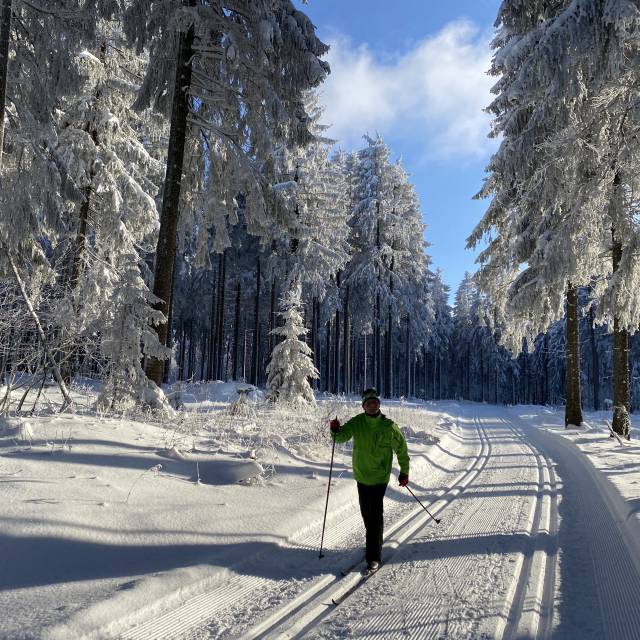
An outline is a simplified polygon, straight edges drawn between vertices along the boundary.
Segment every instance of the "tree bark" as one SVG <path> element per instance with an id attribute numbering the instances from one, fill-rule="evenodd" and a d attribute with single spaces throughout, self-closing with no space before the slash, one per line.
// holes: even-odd
<path id="1" fill-rule="evenodd" d="M 578 305 L 578 288 L 569 282 L 567 290 L 566 353 L 567 364 L 566 369 L 566 377 L 567 395 L 565 411 L 565 426 L 580 426 L 582 422 L 580 376 L 580 347 Z"/>
<path id="2" fill-rule="evenodd" d="M 340 361 L 340 341 L 341 337 L 340 334 L 341 326 L 339 305 L 338 307 L 337 305 L 335 315 L 335 333 L 333 359 L 333 389 L 335 394 L 339 394 L 341 390 Z M 340 275 L 341 275 L 339 270 L 336 275 L 336 285 L 338 289 L 338 299 L 339 297 L 339 293 L 341 280 Z"/>
<path id="3" fill-rule="evenodd" d="M 256 290 L 254 312 L 254 325 L 253 334 L 252 357 L 251 382 L 254 386 L 258 386 L 258 371 L 259 349 L 259 318 L 260 304 L 261 282 L 261 266 L 259 255 L 257 259 L 256 280 Z"/>
<path id="4" fill-rule="evenodd" d="M 190 322 L 189 337 L 188 362 L 188 372 L 187 379 L 192 380 L 194 373 L 195 346 L 194 333 L 194 323 L 192 318 Z"/>
<path id="5" fill-rule="evenodd" d="M 374 341 L 373 348 L 374 352 L 373 365 L 373 377 L 374 383 L 379 393 L 382 393 L 382 366 L 381 357 L 382 353 L 381 336 L 381 300 L 379 290 L 376 294 L 376 300 L 374 330 Z M 379 199 L 376 204 L 377 215 L 376 226 L 376 246 L 379 251 L 381 247 L 380 232 L 380 224 L 381 210 Z M 378 267 L 378 284 L 380 287 L 381 279 L 380 268 Z"/>
<path id="6" fill-rule="evenodd" d="M 374 313 L 375 313 L 373 349 L 373 376 L 374 384 L 381 394 L 382 384 L 381 341 L 381 303 L 379 292 L 376 296 L 376 305 Z"/>
<path id="7" fill-rule="evenodd" d="M 156 252 L 153 294 L 161 300 L 155 307 L 167 317 L 173 289 L 173 264 L 177 243 L 177 229 L 180 211 L 180 197 L 189 106 L 189 90 L 191 86 L 194 28 L 192 24 L 186 33 L 180 33 L 178 45 L 171 119 L 166 171 L 160 220 L 160 226 Z M 146 373 L 149 379 L 161 386 L 164 364 L 163 360 L 150 357 L 147 361 Z M 167 323 L 160 323 L 155 328 L 161 345 L 166 343 Z M 184 0 L 188 6 L 195 6 L 195 0 Z"/>
<path id="8" fill-rule="evenodd" d="M 548 370 L 549 338 L 548 332 L 544 334 L 543 345 L 543 404 L 549 404 L 549 379 Z"/>
<path id="9" fill-rule="evenodd" d="M 405 390 L 405 395 L 408 399 L 411 395 L 411 373 L 410 350 L 410 318 L 407 314 L 406 321 L 406 333 L 405 356 L 405 371 L 406 375 Z"/>
<path id="10" fill-rule="evenodd" d="M 591 357 L 591 379 L 593 398 L 593 407 L 596 412 L 600 409 L 599 386 L 600 382 L 599 361 L 599 357 L 596 340 L 595 329 L 595 314 L 593 305 L 592 305 L 589 312 L 590 322 L 590 335 Z"/>
<path id="11" fill-rule="evenodd" d="M 167 333 L 165 346 L 170 350 L 171 355 L 173 350 L 173 326 L 174 304 L 173 296 L 169 306 L 169 310 L 167 318 Z M 166 384 L 169 382 L 170 372 L 171 368 L 172 356 L 172 355 L 164 362 L 163 371 L 163 383 Z M 174 254 L 174 262 L 172 271 L 173 275 L 171 277 L 175 279 L 176 262 Z"/>
<path id="12" fill-rule="evenodd" d="M 178 380 L 184 380 L 185 366 L 186 335 L 184 324 L 184 321 L 181 317 L 180 326 L 180 344 L 179 361 Z"/>
<path id="13" fill-rule="evenodd" d="M 276 308 L 276 283 L 274 277 L 271 284 L 270 307 L 267 342 L 267 351 L 270 357 L 276 342 L 275 337 L 272 332 L 275 327 Z"/>
<path id="14" fill-rule="evenodd" d="M 319 370 L 318 338 L 318 304 L 316 296 L 312 297 L 312 315 L 311 322 L 310 343 L 310 347 L 312 351 L 312 360 L 314 367 Z M 318 387 L 318 379 L 312 379 L 312 386 L 314 390 Z"/>
<path id="15" fill-rule="evenodd" d="M 242 381 L 246 383 L 246 373 L 247 351 L 247 335 L 246 320 L 243 320 L 243 345 L 242 368 Z"/>
<path id="16" fill-rule="evenodd" d="M 326 338 L 325 361 L 325 382 L 324 387 L 326 391 L 329 391 L 331 387 L 330 384 L 330 372 L 331 368 L 330 365 L 331 357 L 330 359 L 331 349 L 331 332 L 332 328 L 331 325 L 331 321 L 326 322 Z"/>
<path id="17" fill-rule="evenodd" d="M 13 0 L 2 0 L 2 5 L 0 11 L 0 171 L 3 166 L 4 126 L 4 117 L 6 105 L 6 97 L 8 73 L 9 50 L 12 12 L 12 4 Z"/>
<path id="18" fill-rule="evenodd" d="M 201 341 L 200 348 L 201 354 L 200 365 L 200 369 L 199 380 L 204 382 L 205 372 L 205 364 L 207 348 L 207 332 L 202 330 L 201 337 Z"/>
<path id="19" fill-rule="evenodd" d="M 349 297 L 350 292 L 348 283 L 345 289 L 345 299 L 343 313 L 344 318 L 343 337 L 344 344 L 343 355 L 343 366 L 344 370 L 343 379 L 343 389 L 346 395 L 351 392 L 351 350 L 352 346 L 351 341 L 350 314 L 349 305 L 350 302 Z"/>
<path id="20" fill-rule="evenodd" d="M 224 375 L 224 370 L 226 351 L 226 345 L 224 335 L 225 303 L 226 277 L 226 249 L 221 253 L 221 270 L 218 297 L 218 312 L 217 335 L 217 352 L 218 356 L 216 364 L 216 379 L 222 379 Z"/>
<path id="21" fill-rule="evenodd" d="M 363 390 L 368 387 L 368 370 L 367 363 L 368 365 L 367 357 L 368 359 L 367 346 L 367 335 L 368 334 L 364 333 L 363 346 L 364 355 L 363 360 L 363 382 L 362 386 Z"/>
<path id="22" fill-rule="evenodd" d="M 392 367 L 393 355 L 392 350 L 393 346 L 392 341 L 392 331 L 393 323 L 391 302 L 389 302 L 387 316 L 387 329 L 385 337 L 385 360 L 384 393 L 389 397 L 393 396 L 393 390 L 392 386 L 393 382 L 392 373 Z M 394 258 L 392 255 L 391 260 L 389 278 L 389 290 L 392 297 L 393 295 L 393 280 Z"/>
<path id="23" fill-rule="evenodd" d="M 629 353 L 629 340 L 628 331 L 623 327 L 617 314 L 614 315 L 613 350 L 613 414 L 612 427 L 615 432 L 626 439 L 630 439 L 630 421 L 629 417 L 630 407 Z M 613 246 L 613 275 L 617 273 L 622 257 L 622 244 L 616 237 L 615 230 L 612 230 Z"/>
<path id="24" fill-rule="evenodd" d="M 232 380 L 237 380 L 237 370 L 239 347 L 239 337 L 240 315 L 240 305 L 241 297 L 240 280 L 238 280 L 236 290 L 235 312 L 234 323 L 233 345 L 232 352 Z"/>

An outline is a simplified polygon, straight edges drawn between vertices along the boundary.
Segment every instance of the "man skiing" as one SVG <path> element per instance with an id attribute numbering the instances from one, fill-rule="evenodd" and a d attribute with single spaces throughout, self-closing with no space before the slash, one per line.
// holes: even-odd
<path id="1" fill-rule="evenodd" d="M 357 482 L 360 508 L 366 531 L 366 554 L 367 570 L 371 572 L 376 571 L 380 565 L 383 534 L 383 499 L 389 482 L 392 464 L 392 452 L 395 452 L 400 468 L 398 479 L 400 486 L 407 486 L 409 478 L 409 459 L 406 441 L 398 426 L 380 412 L 380 400 L 378 392 L 370 387 L 364 391 L 362 397 L 362 405 L 364 412 L 355 416 L 342 425 L 337 418 L 330 421 L 330 428 L 333 437 L 337 443 L 343 443 L 353 438 L 352 464 L 354 476 Z"/>

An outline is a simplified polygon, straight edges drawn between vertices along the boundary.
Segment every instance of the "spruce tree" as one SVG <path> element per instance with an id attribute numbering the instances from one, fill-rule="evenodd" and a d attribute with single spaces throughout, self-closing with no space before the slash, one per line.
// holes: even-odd
<path id="1" fill-rule="evenodd" d="M 272 332 L 282 338 L 273 349 L 267 371 L 268 377 L 266 385 L 269 399 L 274 402 L 298 405 L 310 404 L 315 405 L 315 400 L 309 380 L 317 378 L 319 374 L 311 359 L 311 350 L 303 339 L 307 332 L 304 325 L 301 307 L 301 289 L 299 283 L 294 283 L 281 301 L 279 314 L 283 321 L 282 326 L 274 328 Z"/>

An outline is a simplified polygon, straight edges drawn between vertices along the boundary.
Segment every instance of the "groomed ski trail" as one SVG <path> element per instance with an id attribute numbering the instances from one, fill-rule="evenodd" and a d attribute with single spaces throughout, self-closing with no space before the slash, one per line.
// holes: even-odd
<path id="1" fill-rule="evenodd" d="M 361 639 L 430 638 L 535 638 L 607 640 L 634 640 L 640 638 L 640 615 L 637 604 L 640 593 L 640 574 L 637 536 L 629 529 L 603 479 L 572 443 L 527 424 L 526 416 L 515 410 L 509 414 L 494 407 L 467 405 L 469 413 L 475 412 L 479 438 L 484 433 L 493 447 L 490 460 L 476 480 L 447 511 L 446 530 L 425 529 L 408 542 L 361 590 L 305 637 L 312 639 L 344 637 Z M 472 420 L 466 420 L 467 432 L 472 433 Z"/>
<path id="2" fill-rule="evenodd" d="M 552 502 L 544 499 L 546 463 L 504 423 L 488 424 L 484 418 L 470 415 L 461 421 L 469 451 L 479 441 L 489 451 L 486 462 L 471 483 L 446 512 L 446 518 L 438 529 L 427 528 L 417 533 L 380 572 L 346 603 L 344 611 L 335 613 L 305 637 L 314 638 L 471 638 L 536 637 L 528 633 L 540 625 L 536 607 L 527 606 L 542 589 L 537 585 L 543 577 L 537 567 L 533 572 L 531 534 L 548 526 Z"/>
<path id="3" fill-rule="evenodd" d="M 292 617 L 298 620 L 301 611 L 305 619 L 309 608 L 318 609 L 324 615 L 328 608 L 333 608 L 331 597 L 337 597 L 355 581 L 353 572 L 344 577 L 340 572 L 355 566 L 362 558 L 362 543 L 364 535 L 353 481 L 347 481 L 349 500 L 340 504 L 333 495 L 330 505 L 331 519 L 327 525 L 325 558 L 318 560 L 317 551 L 321 523 L 316 523 L 281 547 L 281 551 L 269 557 L 247 559 L 246 566 L 236 566 L 216 587 L 188 600 L 180 607 L 132 628 L 119 636 L 125 640 L 159 640 L 163 638 L 215 638 L 262 637 L 266 629 L 288 626 Z M 429 492 L 432 499 L 429 508 L 435 515 L 449 504 L 472 480 L 486 462 L 489 452 L 488 446 L 476 442 L 470 455 L 460 455 L 454 452 L 469 445 L 455 427 L 450 436 L 430 451 L 426 465 L 414 457 L 413 464 L 416 469 L 426 468 L 432 486 Z M 424 525 L 430 519 L 407 493 L 390 488 L 385 503 L 385 550 L 390 551 Z M 262 577 L 255 575 L 256 563 L 262 562 L 273 565 L 280 563 L 282 571 L 265 568 Z M 263 619 L 255 628 L 255 619 Z M 278 573 L 288 575 L 278 580 Z M 422 491 L 422 499 L 429 501 Z"/>
<path id="4" fill-rule="evenodd" d="M 387 528 L 382 567 L 336 607 L 330 603 L 361 578 L 357 570 L 343 577 L 339 570 L 358 561 L 358 551 L 331 554 L 326 565 L 313 573 L 314 559 L 304 560 L 308 573 L 295 580 L 264 578 L 238 573 L 215 589 L 186 602 L 182 607 L 132 630 L 122 638 L 247 638 L 362 638 L 379 639 L 414 638 L 523 638 L 640 639 L 640 615 L 636 606 L 640 596 L 640 551 L 600 477 L 572 443 L 527 424 L 527 415 L 490 406 L 465 404 L 454 446 L 443 446 L 431 459 L 433 473 L 424 478 L 412 478 L 412 487 L 434 515 L 444 520 L 438 526 L 414 503 L 386 501 Z M 336 505 L 339 511 L 329 547 L 335 549 L 361 537 L 357 504 Z M 316 531 L 297 543 L 312 554 Z"/>

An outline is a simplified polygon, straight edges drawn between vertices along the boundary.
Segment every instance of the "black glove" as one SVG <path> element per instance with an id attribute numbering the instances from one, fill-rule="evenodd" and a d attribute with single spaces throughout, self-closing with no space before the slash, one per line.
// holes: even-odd
<path id="1" fill-rule="evenodd" d="M 331 432 L 335 434 L 339 432 L 341 427 L 340 422 L 337 418 L 331 420 L 329 424 Z"/>
<path id="2" fill-rule="evenodd" d="M 398 477 L 398 482 L 400 486 L 405 487 L 408 485 L 409 479 L 409 475 L 404 473 L 400 473 Z"/>

